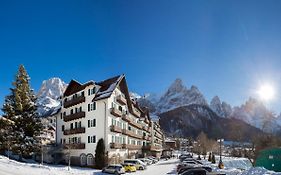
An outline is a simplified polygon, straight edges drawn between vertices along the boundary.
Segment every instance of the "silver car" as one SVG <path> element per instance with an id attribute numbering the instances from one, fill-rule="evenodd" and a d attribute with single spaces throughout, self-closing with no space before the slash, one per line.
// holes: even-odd
<path id="1" fill-rule="evenodd" d="M 102 172 L 105 173 L 116 174 L 114 175 L 124 174 L 125 172 L 125 170 L 123 166 L 121 165 L 108 165 L 107 167 L 103 168 Z"/>

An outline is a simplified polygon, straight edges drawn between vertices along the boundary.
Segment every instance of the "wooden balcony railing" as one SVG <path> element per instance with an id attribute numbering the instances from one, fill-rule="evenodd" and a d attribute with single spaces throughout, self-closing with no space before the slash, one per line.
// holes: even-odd
<path id="1" fill-rule="evenodd" d="M 125 105 L 126 103 L 126 99 L 123 95 L 119 95 L 119 97 L 118 95 L 116 99 L 118 103 L 119 102 L 121 105 Z"/>
<path id="2" fill-rule="evenodd" d="M 85 116 L 85 112 L 81 111 L 82 112 L 78 112 L 73 114 L 67 115 L 63 117 L 65 119 L 62 119 L 66 122 L 77 119 L 82 118 L 86 117 Z"/>
<path id="3" fill-rule="evenodd" d="M 143 147 L 141 145 L 137 145 L 127 144 L 122 144 L 122 148 L 124 149 L 135 150 L 139 150 Z"/>
<path id="4" fill-rule="evenodd" d="M 113 132 L 122 133 L 122 128 L 119 127 L 115 125 L 111 125 L 110 128 L 111 131 Z"/>
<path id="5" fill-rule="evenodd" d="M 85 102 L 85 96 L 78 96 L 80 97 L 73 98 L 70 100 L 64 102 L 63 104 L 64 108 L 67 108 L 75 105 L 81 103 Z"/>
<path id="6" fill-rule="evenodd" d="M 123 120 L 129 122 L 131 122 L 131 119 L 128 114 L 123 114 L 122 117 Z"/>
<path id="7" fill-rule="evenodd" d="M 141 113 L 134 107 L 133 106 L 132 111 L 133 115 L 137 117 L 140 117 L 141 115 Z"/>
<path id="8" fill-rule="evenodd" d="M 162 147 L 160 146 L 156 146 L 149 145 L 141 147 L 146 150 L 157 151 L 161 151 Z"/>
<path id="9" fill-rule="evenodd" d="M 85 143 L 74 143 L 72 144 L 64 144 L 64 149 L 85 149 Z"/>
<path id="10" fill-rule="evenodd" d="M 129 123 L 133 126 L 139 129 L 142 129 L 142 125 L 138 123 L 133 121 L 132 119 Z"/>
<path id="11" fill-rule="evenodd" d="M 122 148 L 122 144 L 116 143 L 110 143 L 110 148 L 115 149 L 121 149 Z"/>
<path id="12" fill-rule="evenodd" d="M 69 135 L 76 134 L 85 133 L 85 128 L 83 127 L 79 128 L 75 128 L 67 130 L 64 130 L 64 135 Z"/>
<path id="13" fill-rule="evenodd" d="M 110 111 L 112 115 L 116 116 L 117 117 L 122 117 L 122 112 L 119 110 L 115 108 L 111 108 L 111 111 Z"/>

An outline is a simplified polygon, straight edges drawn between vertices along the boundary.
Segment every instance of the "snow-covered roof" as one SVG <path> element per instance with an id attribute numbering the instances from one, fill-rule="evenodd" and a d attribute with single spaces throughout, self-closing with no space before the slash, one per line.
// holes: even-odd
<path id="1" fill-rule="evenodd" d="M 116 76 L 100 82 L 95 83 L 100 86 L 99 90 L 93 100 L 95 100 L 93 101 L 99 100 L 110 97 L 115 89 L 118 85 L 122 79 L 123 77 L 124 79 L 124 75 L 118 75 L 120 76 Z"/>

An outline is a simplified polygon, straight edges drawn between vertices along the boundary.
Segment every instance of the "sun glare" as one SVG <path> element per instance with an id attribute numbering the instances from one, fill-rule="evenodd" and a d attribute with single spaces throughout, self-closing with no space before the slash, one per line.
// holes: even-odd
<path id="1" fill-rule="evenodd" d="M 266 101 L 270 100 L 274 98 L 274 92 L 275 94 L 274 89 L 271 85 L 267 84 L 264 84 L 266 85 L 262 85 L 258 91 L 258 94 L 261 99 Z"/>

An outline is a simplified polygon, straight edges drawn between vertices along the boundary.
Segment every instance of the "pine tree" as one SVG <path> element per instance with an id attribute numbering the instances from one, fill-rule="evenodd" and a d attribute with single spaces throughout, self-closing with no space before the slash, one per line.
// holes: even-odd
<path id="1" fill-rule="evenodd" d="M 101 168 L 105 167 L 105 146 L 104 141 L 102 138 L 100 139 L 99 140 L 96 147 L 95 154 L 95 164 L 97 169 L 103 169 Z"/>
<path id="2" fill-rule="evenodd" d="M 212 156 L 211 151 L 209 154 L 208 161 L 211 162 L 212 160 Z"/>
<path id="3" fill-rule="evenodd" d="M 212 164 L 214 164 L 216 163 L 215 157 L 214 153 L 212 156 L 212 162 L 211 160 Z"/>
<path id="4" fill-rule="evenodd" d="M 14 126 L 10 134 L 11 140 L 11 145 L 13 152 L 18 154 L 21 160 L 22 156 L 26 157 L 30 156 L 35 153 L 38 149 L 40 145 L 39 140 L 40 131 L 42 130 L 42 125 L 39 117 L 36 111 L 37 109 L 35 104 L 36 100 L 36 96 L 31 88 L 29 83 L 30 79 L 23 65 L 19 65 L 18 73 L 16 74 L 15 81 L 12 83 L 13 87 L 9 89 L 11 90 L 11 94 L 5 97 L 5 101 L 2 110 L 4 113 L 4 117 L 14 122 Z"/>

